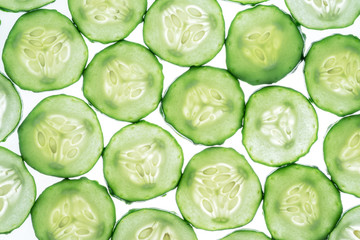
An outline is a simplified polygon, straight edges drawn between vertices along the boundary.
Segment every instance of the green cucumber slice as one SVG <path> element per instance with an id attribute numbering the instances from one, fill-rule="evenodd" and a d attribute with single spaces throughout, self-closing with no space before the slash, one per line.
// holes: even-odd
<path id="1" fill-rule="evenodd" d="M 71 96 L 63 95 L 57 95 L 48 97 L 43 100 L 33 109 L 22 123 L 18 130 L 20 149 L 23 158 L 31 167 L 44 174 L 60 177 L 72 177 L 81 175 L 89 171 L 95 164 L 101 155 L 103 148 L 103 137 L 100 124 L 94 111 L 82 100 Z"/>
<path id="2" fill-rule="evenodd" d="M 170 124 L 181 134 L 198 144 L 211 145 L 222 144 L 225 140 L 233 135 L 241 126 L 245 106 L 244 99 L 244 95 L 238 81 L 226 70 L 209 67 L 193 67 L 172 83 L 162 101 L 161 110 L 166 121 Z"/>
<path id="3" fill-rule="evenodd" d="M 24 11 L 28 11 L 36 9 L 51 3 L 55 1 L 55 0 L 9 0 L 0 0 L 0 9 L 7 11 L 14 12 Z"/>
<path id="4" fill-rule="evenodd" d="M 359 15 L 360 11 L 360 2 L 357 0 L 327 0 L 323 1 L 315 0 L 285 0 L 287 7 L 296 20 L 302 25 L 308 28 L 320 30 L 336 28 L 343 28 L 352 25 L 355 20 Z"/>
<path id="5" fill-rule="evenodd" d="M 252 5 L 267 1 L 269 0 L 228 0 L 234 2 L 239 2 L 241 4 L 250 4 Z"/>
<path id="6" fill-rule="evenodd" d="M 103 50 L 95 56 L 87 68 L 84 73 L 84 82 L 83 89 L 85 97 L 99 110 L 109 116 L 118 120 L 136 122 L 156 109 L 162 97 L 163 81 L 164 77 L 162 71 L 162 66 L 154 55 L 146 48 L 141 45 L 131 42 L 121 41 Z"/>
<path id="7" fill-rule="evenodd" d="M 134 201 L 147 200 L 156 197 L 165 193 L 176 187 L 180 179 L 183 162 L 183 153 L 181 148 L 174 137 L 168 132 L 156 125 L 143 121 L 138 123 L 129 125 L 123 128 L 114 135 L 111 139 L 103 154 L 104 164 L 104 175 L 111 191 L 118 197 L 127 201 Z"/>
<path id="8" fill-rule="evenodd" d="M 176 194 L 176 200 L 179 208 L 185 219 L 191 223 L 194 227 L 209 230 L 217 230 L 234 228 L 242 226 L 248 223 L 253 219 L 262 199 L 262 191 L 259 179 L 244 157 L 231 148 L 208 148 L 193 156 L 185 169 L 183 176 L 180 181 Z"/>
<path id="9" fill-rule="evenodd" d="M 360 198 L 360 187 L 358 183 L 360 175 L 360 164 L 359 160 L 360 152 L 360 115 L 354 115 L 342 119 L 333 126 L 331 128 L 325 137 L 323 150 L 324 154 L 324 159 L 332 179 L 337 185 L 341 191 L 352 194 Z"/>
<path id="10" fill-rule="evenodd" d="M 116 227 L 112 236 L 112 240 L 126 240 L 130 239 L 139 240 L 169 240 L 176 239 L 197 240 L 196 234 L 190 225 L 186 222 L 174 214 L 162 210 L 154 209 L 136 209 L 134 210 L 130 210 L 126 215 L 121 218 Z"/>
<path id="11" fill-rule="evenodd" d="M 98 41 L 104 43 L 114 42 L 125 38 L 134 30 L 139 23 L 143 21 L 143 16 L 147 8 L 147 0 L 127 0 L 109 1 L 93 0 L 89 1 L 79 0 L 68 0 L 69 9 L 73 19 L 80 31 L 89 39 L 93 41 Z"/>
<path id="12" fill-rule="evenodd" d="M 105 187 L 101 186 L 98 182 L 89 180 L 85 177 L 77 180 L 70 180 L 66 179 L 47 188 L 38 198 L 31 212 L 31 216 L 34 229 L 37 238 L 41 240 L 82 239 L 108 240 L 112 233 L 116 218 L 115 213 L 115 206 Z"/>
<path id="13" fill-rule="evenodd" d="M 28 216 L 36 198 L 36 186 L 33 178 L 27 169 L 21 157 L 5 148 L 0 147 L 0 224 L 0 234 L 5 233 L 9 233 L 13 230 L 21 226 Z"/>
<path id="14" fill-rule="evenodd" d="M 278 86 L 272 86 L 260 89 L 251 96 L 246 106 L 246 110 L 244 120 L 244 126 L 242 131 L 243 137 L 243 143 L 252 160 L 259 163 L 270 166 L 279 166 L 297 161 L 301 157 L 307 154 L 313 144 L 317 140 L 318 124 L 317 115 L 314 108 L 306 98 L 300 93 L 292 89 Z"/>
<path id="15" fill-rule="evenodd" d="M 315 239 L 325 239 L 335 226 L 341 215 L 342 211 L 342 207 L 340 193 L 331 181 L 317 168 L 294 164 L 277 170 L 266 178 L 263 209 L 267 226 L 271 234 L 274 239 L 290 239 L 294 240 Z"/>
<path id="16" fill-rule="evenodd" d="M 328 239 L 331 240 L 356 240 L 360 239 L 360 206 L 356 206 L 345 213 L 335 228 L 331 233 Z"/>
<path id="17" fill-rule="evenodd" d="M 241 80 L 247 82 L 252 85 L 267 84 L 273 83 L 279 81 L 294 69 L 298 64 L 302 58 L 304 45 L 304 40 L 298 28 L 289 15 L 283 12 L 275 6 L 262 6 L 261 5 L 248 9 L 238 13 L 232 22 L 229 31 L 228 37 L 225 44 L 226 48 L 226 63 L 229 71 Z"/>
<path id="18" fill-rule="evenodd" d="M 22 108 L 22 105 L 20 97 L 17 91 L 14 86 L 5 76 L 0 73 L 0 141 L 5 141 L 8 136 L 14 131 L 20 120 Z"/>
<path id="19" fill-rule="evenodd" d="M 219 240 L 272 240 L 264 234 L 265 233 L 255 231 L 247 230 L 238 230 L 240 231 L 236 231 L 225 237 Z"/>
<path id="20" fill-rule="evenodd" d="M 340 116 L 348 115 L 360 110 L 360 41 L 357 37 L 350 35 L 341 35 L 337 34 L 313 43 L 305 59 L 305 66 L 304 70 L 306 83 L 308 91 L 315 104 L 320 108 Z"/>
<path id="21" fill-rule="evenodd" d="M 11 30 L 5 44 L 2 57 L 6 73 L 20 88 L 37 92 L 60 89 L 70 85 L 78 81 L 81 75 L 87 61 L 88 55 L 87 47 L 84 40 L 71 21 L 66 17 L 55 10 L 47 10 L 43 9 L 23 14 L 17 21 Z"/>
<path id="22" fill-rule="evenodd" d="M 182 66 L 200 66 L 214 58 L 221 49 L 225 40 L 225 26 L 221 8 L 216 0 L 156 0 L 150 8 L 145 17 L 144 28 L 144 41 L 149 48 L 157 55 L 168 62 Z"/>

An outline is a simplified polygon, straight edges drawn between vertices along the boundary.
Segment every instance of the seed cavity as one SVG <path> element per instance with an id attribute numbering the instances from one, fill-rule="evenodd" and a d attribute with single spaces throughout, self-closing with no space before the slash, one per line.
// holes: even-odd
<path id="1" fill-rule="evenodd" d="M 8 209 L 9 204 L 15 202 L 18 197 L 19 199 L 22 189 L 22 181 L 16 169 L 8 168 L 0 165 L 0 218 L 3 216 Z"/>
<path id="2" fill-rule="evenodd" d="M 337 19 L 345 7 L 346 5 L 346 1 L 342 0 L 305 0 L 304 2 L 308 4 L 309 5 L 311 5 L 321 19 L 328 21 L 331 21 Z"/>
<path id="3" fill-rule="evenodd" d="M 347 170 L 360 173 L 360 132 L 358 131 L 354 133 L 353 133 L 349 139 L 344 145 L 342 150 L 341 150 L 339 158 L 340 159 L 339 164 L 340 164 Z"/>
<path id="4" fill-rule="evenodd" d="M 126 21 L 130 14 L 132 10 L 129 6 L 130 1 L 126 0 L 118 0 L 116 1 L 85 1 L 84 8 L 84 13 L 87 17 L 89 19 L 93 21 L 97 24 L 111 24 L 118 23 L 120 24 Z"/>

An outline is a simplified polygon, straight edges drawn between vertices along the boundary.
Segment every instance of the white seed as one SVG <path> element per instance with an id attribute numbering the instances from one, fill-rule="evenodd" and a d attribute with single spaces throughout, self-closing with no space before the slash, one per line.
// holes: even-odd
<path id="1" fill-rule="evenodd" d="M 149 227 L 145 229 L 140 232 L 138 236 L 138 239 L 144 239 L 149 238 L 149 237 L 152 233 L 153 232 L 153 228 L 151 227 Z"/>
<path id="2" fill-rule="evenodd" d="M 45 136 L 40 130 L 37 135 L 37 138 L 39 145 L 43 147 L 45 144 L 46 139 L 45 141 Z"/>
<path id="3" fill-rule="evenodd" d="M 35 53 L 31 50 L 27 48 L 25 48 L 24 51 L 25 55 L 30 58 L 32 59 L 36 59 L 36 57 Z"/>
<path id="4" fill-rule="evenodd" d="M 193 7 L 189 7 L 187 10 L 189 14 L 190 14 L 195 17 L 201 17 L 202 15 L 202 13 L 197 9 Z"/>
<path id="5" fill-rule="evenodd" d="M 206 32 L 202 30 L 202 31 L 197 32 L 194 36 L 193 39 L 195 42 L 199 41 L 203 39 L 206 33 Z"/>
<path id="6" fill-rule="evenodd" d="M 202 204 L 206 211 L 210 212 L 211 213 L 213 212 L 213 208 L 211 204 L 208 200 L 204 199 L 202 200 Z"/>
<path id="7" fill-rule="evenodd" d="M 42 29 L 37 29 L 32 31 L 28 34 L 33 37 L 37 37 L 41 36 L 44 32 L 44 30 Z"/>

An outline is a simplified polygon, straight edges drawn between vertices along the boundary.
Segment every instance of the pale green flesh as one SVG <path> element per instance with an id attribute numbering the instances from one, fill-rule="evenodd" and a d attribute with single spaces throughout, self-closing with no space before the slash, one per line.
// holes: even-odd
<path id="1" fill-rule="evenodd" d="M 271 239 L 264 234 L 265 233 L 249 230 L 239 230 L 232 233 L 225 237 L 220 239 L 221 240 L 269 240 Z"/>
<path id="2" fill-rule="evenodd" d="M 329 237 L 329 240 L 359 240 L 360 238 L 360 210 L 359 206 L 357 206 L 353 208 L 346 212 L 340 220 L 338 224 L 335 228 L 331 233 Z"/>
<path id="3" fill-rule="evenodd" d="M 55 1 L 56 0 L 10 0 L 12 1 L 6 0 L 0 0 L 0 9 L 4 9 L 7 11 L 17 12 L 22 11 L 29 11 L 43 6 Z"/>
<path id="4" fill-rule="evenodd" d="M 255 4 L 267 1 L 269 0 L 230 0 L 228 1 L 238 2 L 242 4 Z"/>

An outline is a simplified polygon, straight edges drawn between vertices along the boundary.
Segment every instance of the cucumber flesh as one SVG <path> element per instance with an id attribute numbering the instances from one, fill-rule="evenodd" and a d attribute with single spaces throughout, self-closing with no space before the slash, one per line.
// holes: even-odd
<path id="1" fill-rule="evenodd" d="M 360 206 L 356 206 L 345 213 L 335 228 L 331 233 L 328 239 L 331 240 L 359 240 L 360 238 Z"/>
<path id="2" fill-rule="evenodd" d="M 228 1 L 237 2 L 241 4 L 252 4 L 250 5 L 256 4 L 267 1 L 269 0 L 230 0 Z"/>
<path id="3" fill-rule="evenodd" d="M 10 0 L 12 1 L 6 0 L 0 0 L 0 9 L 2 9 L 6 11 L 14 12 L 25 11 L 30 11 L 41 7 L 51 3 L 55 1 L 56 0 L 26 0 L 28 1 L 20 0 Z"/>
<path id="4" fill-rule="evenodd" d="M 21 226 L 28 216 L 36 198 L 36 188 L 34 180 L 24 164 L 21 157 L 3 147 L 0 147 L 0 223 L 0 234 L 5 233 L 9 233 L 13 230 Z"/>
<path id="5" fill-rule="evenodd" d="M 217 230 L 234 228 L 242 226 L 248 223 L 253 219 L 262 199 L 262 192 L 259 180 L 253 170 L 244 157 L 231 148 L 208 148 L 197 154 L 192 158 L 186 167 L 183 176 L 180 181 L 176 194 L 176 200 L 179 208 L 185 219 L 191 223 L 194 227 L 209 230 Z"/>
<path id="6" fill-rule="evenodd" d="M 156 197 L 165 193 L 176 187 L 181 176 L 181 172 L 183 163 L 183 154 L 180 146 L 175 139 L 167 131 L 156 125 L 143 121 L 138 123 L 126 126 L 114 135 L 111 139 L 103 154 L 104 164 L 104 174 L 110 189 L 116 196 L 129 202 L 145 200 Z"/>
<path id="7" fill-rule="evenodd" d="M 140 240 L 169 240 L 176 239 L 197 240 L 196 234 L 190 225 L 186 222 L 177 216 L 171 213 L 164 211 L 156 209 L 140 209 L 129 211 L 126 215 L 121 218 L 115 229 L 111 240 L 121 240 L 125 239 Z"/>
<path id="8" fill-rule="evenodd" d="M 266 224 L 271 234 L 274 239 L 290 239 L 294 240 L 315 239 L 325 239 L 335 226 L 341 215 L 342 211 L 342 207 L 340 193 L 331 181 L 317 168 L 294 164 L 277 170 L 266 178 L 264 200 L 263 206 Z"/>
<path id="9" fill-rule="evenodd" d="M 255 231 L 247 230 L 238 230 L 240 231 L 236 231 L 221 239 L 219 240 L 272 240 L 268 237 L 263 233 Z"/>

